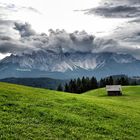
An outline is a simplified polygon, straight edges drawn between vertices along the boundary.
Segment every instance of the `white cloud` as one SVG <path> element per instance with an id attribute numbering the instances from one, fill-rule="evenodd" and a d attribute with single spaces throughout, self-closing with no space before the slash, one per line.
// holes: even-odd
<path id="1" fill-rule="evenodd" d="M 112 18 L 100 17 L 96 15 L 89 16 L 82 13 L 74 10 L 81 10 L 89 8 L 95 8 L 100 5 L 101 0 L 58 0 L 60 1 L 52 0 L 26 0 L 22 1 L 16 0 L 1 0 L 0 7 L 1 5 L 0 16 L 0 28 L 1 52 L 6 53 L 15 53 L 15 51 L 20 52 L 37 49 L 56 48 L 61 46 L 64 51 L 68 52 L 72 51 L 91 52 L 100 52 L 104 51 L 129 53 L 136 54 L 136 52 L 139 52 L 139 33 L 136 32 L 138 28 L 139 24 L 135 27 L 134 23 L 129 26 L 125 23 L 130 20 L 123 18 L 122 20 L 120 16 L 116 19 Z M 14 25 L 14 22 L 27 22 L 32 25 L 32 30 L 29 25 L 24 28 L 17 28 L 13 29 Z M 53 35 L 48 36 L 44 34 L 44 35 L 40 34 L 43 32 L 47 33 L 50 28 L 54 30 L 59 28 L 60 30 L 54 31 Z M 118 1 L 112 0 L 113 4 L 124 3 L 128 2 L 129 5 L 131 0 Z M 92 41 L 91 34 L 97 36 Z M 87 32 L 73 32 L 77 30 L 81 31 L 84 30 Z M 134 0 L 135 4 L 139 0 Z M 76 39 L 74 42 L 72 39 L 72 37 Z M 122 28 L 117 29 L 122 25 Z M 62 32 L 61 29 L 65 29 Z M 132 37 L 135 36 L 136 38 Z"/>
<path id="2" fill-rule="evenodd" d="M 68 32 L 72 32 L 76 30 L 85 30 L 89 33 L 91 33 L 95 34 L 99 36 L 103 35 L 107 35 L 110 32 L 120 24 L 124 22 L 125 21 L 119 20 L 112 20 L 112 21 L 95 16 L 91 17 L 83 14 L 80 12 L 76 12 L 73 10 L 82 9 L 80 10 L 85 9 L 92 7 L 97 7 L 99 4 L 100 0 L 93 0 L 95 1 L 89 0 L 58 0 L 60 1 L 52 0 L 26 0 L 22 1 L 16 0 L 1 0 L 1 2 L 9 4 L 12 3 L 17 7 L 22 7 L 33 8 L 40 12 L 42 14 L 39 14 L 35 12 L 27 10 L 24 8 L 19 8 L 21 9 L 16 11 L 18 12 L 10 13 L 9 11 L 8 17 L 9 19 L 14 20 L 19 20 L 21 21 L 30 23 L 34 29 L 38 32 L 44 32 L 48 33 L 48 29 L 52 28 L 53 29 L 64 29 L 68 31 Z"/>

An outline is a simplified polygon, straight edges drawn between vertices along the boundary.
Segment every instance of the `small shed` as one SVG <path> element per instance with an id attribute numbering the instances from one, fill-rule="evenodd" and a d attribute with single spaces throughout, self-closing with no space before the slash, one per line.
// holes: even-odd
<path id="1" fill-rule="evenodd" d="M 122 89 L 121 85 L 107 85 L 106 88 L 108 95 L 109 96 L 122 96 Z"/>

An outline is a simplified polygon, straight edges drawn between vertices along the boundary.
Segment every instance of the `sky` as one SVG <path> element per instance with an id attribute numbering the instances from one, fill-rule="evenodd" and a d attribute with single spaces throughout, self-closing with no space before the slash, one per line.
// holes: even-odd
<path id="1" fill-rule="evenodd" d="M 48 29 L 65 29 L 69 32 L 72 32 L 76 30 L 85 30 L 90 33 L 94 33 L 105 32 L 111 31 L 114 28 L 120 23 L 123 21 L 119 20 L 111 20 L 107 20 L 95 15 L 93 16 L 89 16 L 77 10 L 81 10 L 93 7 L 97 7 L 99 4 L 99 0 L 93 0 L 95 1 L 89 0 L 57 0 L 59 1 L 53 0 L 23 0 L 1 0 L 1 5 L 5 5 L 9 6 L 11 11 L 14 10 L 11 14 L 10 11 L 6 13 L 8 18 L 12 20 L 20 20 L 24 22 L 25 21 L 31 24 L 34 29 L 38 32 L 48 32 Z M 102 26 L 102 21 L 104 24 L 104 26 Z"/>
<path id="2" fill-rule="evenodd" d="M 41 49 L 56 48 L 62 46 L 63 51 L 69 51 L 96 52 L 111 52 L 126 53 L 131 54 L 138 59 L 140 59 L 140 44 L 140 0 L 74 0 L 10 0 L 1 0 L 0 3 L 0 59 L 12 53 L 16 54 L 19 53 L 36 51 Z"/>

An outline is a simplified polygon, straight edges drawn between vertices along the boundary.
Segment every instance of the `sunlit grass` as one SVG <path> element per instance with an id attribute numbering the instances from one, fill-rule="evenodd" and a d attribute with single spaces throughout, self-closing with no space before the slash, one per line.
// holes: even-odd
<path id="1" fill-rule="evenodd" d="M 123 87 L 123 97 L 107 97 L 105 89 L 94 90 L 81 95 L 60 92 L 47 90 L 9 84 L 4 83 L 0 83 L 0 139 L 21 139 L 37 139 L 41 140 L 46 139 L 63 139 L 96 140 L 139 140 L 140 138 L 140 87 Z"/>

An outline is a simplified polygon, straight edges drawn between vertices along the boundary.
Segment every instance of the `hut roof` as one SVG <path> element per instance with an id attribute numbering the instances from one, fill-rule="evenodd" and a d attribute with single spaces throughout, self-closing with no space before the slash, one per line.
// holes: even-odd
<path id="1" fill-rule="evenodd" d="M 107 91 L 121 91 L 122 90 L 121 85 L 107 85 L 106 88 Z"/>

